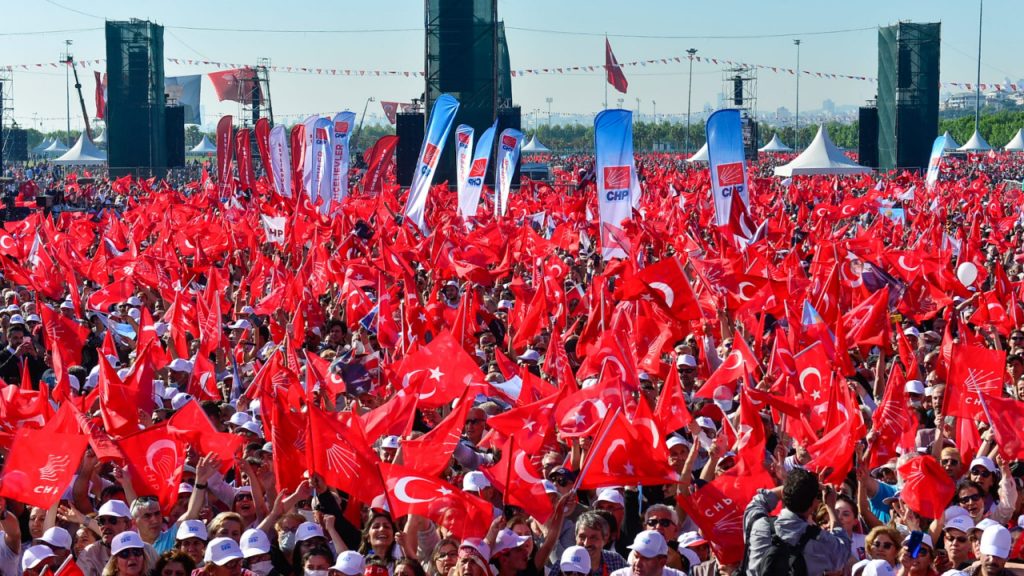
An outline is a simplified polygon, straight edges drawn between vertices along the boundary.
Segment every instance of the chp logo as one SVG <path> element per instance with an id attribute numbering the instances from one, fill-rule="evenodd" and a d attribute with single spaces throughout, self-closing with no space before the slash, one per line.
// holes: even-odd
<path id="1" fill-rule="evenodd" d="M 481 185 L 486 172 L 488 160 L 487 158 L 478 158 L 473 161 L 467 179 L 467 181 L 470 185 L 477 186 Z"/>
<path id="2" fill-rule="evenodd" d="M 506 151 L 511 151 L 517 146 L 518 140 L 515 136 L 507 135 L 503 135 L 501 138 L 501 144 L 502 148 Z"/>
<path id="3" fill-rule="evenodd" d="M 458 132 L 456 136 L 457 136 L 457 142 L 458 146 L 463 147 L 468 147 L 470 140 L 471 135 L 467 132 Z"/>
<path id="4" fill-rule="evenodd" d="M 421 175 L 425 175 L 435 167 L 438 160 L 438 147 L 432 143 L 426 142 L 423 154 L 423 160 L 422 158 L 423 165 L 421 168 Z"/>
<path id="5" fill-rule="evenodd" d="M 338 121 L 334 123 L 334 130 L 337 135 L 342 136 L 346 135 L 349 132 L 350 126 L 348 121 Z"/>
<path id="6" fill-rule="evenodd" d="M 631 170 L 629 165 L 623 166 L 607 166 L 603 168 L 603 187 L 608 201 L 617 201 L 629 198 L 631 178 Z"/>
<path id="7" fill-rule="evenodd" d="M 716 167 L 716 172 L 718 180 L 718 184 L 721 189 L 721 195 L 724 197 L 729 197 L 735 192 L 742 192 L 744 181 L 744 171 L 742 162 L 729 163 L 721 164 Z"/>

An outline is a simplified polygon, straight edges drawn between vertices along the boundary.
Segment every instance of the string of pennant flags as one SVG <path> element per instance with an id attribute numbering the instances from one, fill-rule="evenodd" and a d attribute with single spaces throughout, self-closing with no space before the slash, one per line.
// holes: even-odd
<path id="1" fill-rule="evenodd" d="M 323 67 L 270 65 L 269 70 L 275 72 L 337 76 L 412 77 L 424 77 L 424 71 L 371 70 L 363 69 L 342 69 Z M 512 77 L 568 74 L 582 72 L 596 72 L 603 69 L 604 65 L 582 65 L 555 67 L 518 69 L 510 71 Z M 755 69 L 780 74 L 796 75 L 797 71 L 793 68 L 741 62 L 727 59 L 693 55 L 695 62 Z M 252 64 L 229 63 L 200 59 L 167 58 L 168 62 L 178 65 L 214 67 L 220 69 L 246 68 Z M 807 70 L 799 70 L 800 74 L 820 78 L 877 82 L 876 77 Z M 618 63 L 622 67 L 645 67 L 649 65 L 666 65 L 685 61 L 692 57 L 685 55 Z M 30 64 L 0 65 L 0 70 L 12 71 L 65 66 L 65 61 Z M 1024 92 L 1024 84 L 1008 83 L 982 83 L 977 85 L 983 91 L 993 88 L 997 91 Z M 939 83 L 940 88 L 949 87 L 970 90 L 975 88 L 975 83 L 947 81 Z M 105 63 L 105 59 L 77 60 L 74 65 L 83 67 Z"/>

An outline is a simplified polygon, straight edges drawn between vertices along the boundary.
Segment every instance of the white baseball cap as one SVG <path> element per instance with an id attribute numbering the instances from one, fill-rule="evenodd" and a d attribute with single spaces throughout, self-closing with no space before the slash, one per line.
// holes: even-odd
<path id="1" fill-rule="evenodd" d="M 176 534 L 175 539 L 179 541 L 193 538 L 197 538 L 205 542 L 208 540 L 208 531 L 205 523 L 199 520 L 185 520 L 179 524 Z"/>
<path id="2" fill-rule="evenodd" d="M 677 367 L 681 367 L 684 366 L 693 368 L 697 367 L 697 362 L 695 357 L 689 354 L 683 354 L 679 356 L 678 355 L 676 363 Z"/>
<path id="3" fill-rule="evenodd" d="M 895 571 L 888 561 L 881 559 L 874 559 L 867 562 L 862 571 L 860 576 L 895 576 Z"/>
<path id="4" fill-rule="evenodd" d="M 365 561 L 363 556 L 355 551 L 348 550 L 340 553 L 331 569 L 338 571 L 347 576 L 360 576 L 364 573 L 365 567 Z"/>
<path id="5" fill-rule="evenodd" d="M 688 447 L 692 445 L 685 439 L 681 436 L 674 434 L 667 439 L 666 444 L 666 448 L 670 450 L 676 446 L 681 445 Z"/>
<path id="6" fill-rule="evenodd" d="M 478 471 L 469 471 L 463 478 L 462 485 L 463 491 L 481 492 L 484 489 L 492 486 L 490 482 L 482 472 Z"/>
<path id="7" fill-rule="evenodd" d="M 981 530 L 983 531 L 992 526 L 997 526 L 1001 524 L 990 518 L 985 518 L 981 520 L 974 526 L 973 530 Z"/>
<path id="8" fill-rule="evenodd" d="M 677 540 L 681 549 L 708 543 L 707 541 L 698 531 L 691 531 L 689 532 L 684 532 L 678 536 Z"/>
<path id="9" fill-rule="evenodd" d="M 987 527 L 983 532 L 981 537 L 980 550 L 982 554 L 998 557 L 1004 559 L 1008 559 L 1012 543 L 1012 538 L 1008 529 L 1001 525 Z"/>
<path id="10" fill-rule="evenodd" d="M 182 408 L 193 398 L 190 394 L 182 392 L 178 392 L 171 400 L 171 405 L 173 410 L 179 410 Z"/>
<path id="11" fill-rule="evenodd" d="M 975 524 L 972 518 L 968 515 L 959 515 L 961 516 L 956 516 L 950 519 L 945 522 L 944 530 L 955 529 L 967 533 L 974 528 Z"/>
<path id="12" fill-rule="evenodd" d="M 97 513 L 97 517 L 104 517 L 104 516 L 120 518 L 131 518 L 130 510 L 127 504 L 121 500 L 109 500 L 102 505 Z"/>
<path id="13" fill-rule="evenodd" d="M 302 542 L 316 537 L 325 538 L 324 533 L 319 524 L 312 522 L 303 522 L 296 530 L 296 542 Z"/>
<path id="14" fill-rule="evenodd" d="M 701 416 L 695 419 L 699 427 L 717 431 L 718 427 L 712 419 L 706 416 Z"/>
<path id="15" fill-rule="evenodd" d="M 260 438 L 264 438 L 263 432 L 259 424 L 253 421 L 249 421 L 241 425 L 240 428 L 253 434 Z"/>
<path id="16" fill-rule="evenodd" d="M 191 373 L 193 368 L 193 364 L 189 361 L 181 358 L 177 358 L 173 360 L 168 364 L 169 370 L 176 372 L 180 372 Z"/>
<path id="17" fill-rule="evenodd" d="M 606 488 L 598 492 L 596 502 L 604 502 L 616 504 L 621 506 L 625 506 L 624 497 L 618 490 L 611 488 Z"/>
<path id="18" fill-rule="evenodd" d="M 228 423 L 235 426 L 240 426 L 252 420 L 247 412 L 242 411 L 240 412 L 236 412 L 229 418 Z"/>
<path id="19" fill-rule="evenodd" d="M 564 573 L 570 572 L 584 574 L 589 574 L 591 567 L 590 556 L 585 547 L 575 545 L 566 548 L 563 552 L 560 559 L 559 566 L 560 570 Z"/>
<path id="20" fill-rule="evenodd" d="M 69 532 L 65 529 L 61 527 L 51 527 L 44 532 L 39 540 L 53 547 L 69 550 L 72 546 L 73 541 Z"/>
<path id="21" fill-rule="evenodd" d="M 908 393 L 919 394 L 923 395 L 925 392 L 925 387 L 923 382 L 919 380 L 908 380 L 905 385 L 905 392 Z"/>
<path id="22" fill-rule="evenodd" d="M 228 537 L 220 537 L 212 539 L 207 547 L 204 556 L 204 561 L 208 563 L 212 563 L 218 566 L 222 566 L 234 560 L 242 559 L 243 555 L 239 546 L 234 540 Z"/>
<path id="23" fill-rule="evenodd" d="M 647 530 L 639 533 L 635 538 L 633 544 L 627 547 L 639 555 L 647 558 L 651 558 L 668 554 L 668 547 L 664 538 L 659 532 L 652 530 Z"/>
<path id="24" fill-rule="evenodd" d="M 522 361 L 533 362 L 539 362 L 540 358 L 539 354 L 536 350 L 532 349 L 528 349 L 521 355 L 517 358 Z"/>
<path id="25" fill-rule="evenodd" d="M 228 325 L 228 328 L 233 330 L 236 329 L 248 330 L 251 329 L 251 323 L 246 319 L 240 319 L 235 322 Z"/>
<path id="26" fill-rule="evenodd" d="M 133 531 L 126 531 L 114 536 L 111 545 L 111 555 L 115 556 L 124 550 L 136 548 L 144 548 L 144 544 L 138 533 Z"/>
<path id="27" fill-rule="evenodd" d="M 967 470 L 970 470 L 977 466 L 980 466 L 993 473 L 997 472 L 998 469 L 994 462 L 991 458 L 984 456 L 980 456 L 973 459 L 970 464 Z"/>
<path id="28" fill-rule="evenodd" d="M 136 296 L 130 296 L 126 301 L 127 305 L 134 307 L 138 307 L 142 306 L 141 300 Z"/>
<path id="29" fill-rule="evenodd" d="M 244 557 L 248 558 L 262 554 L 270 553 L 271 549 L 271 544 L 268 536 L 262 530 L 255 528 L 246 530 L 242 535 L 241 540 L 241 549 Z"/>
<path id="30" fill-rule="evenodd" d="M 496 538 L 492 556 L 496 556 L 505 551 L 517 548 L 527 542 L 531 538 L 528 536 L 521 536 L 506 528 L 499 531 Z"/>
<path id="31" fill-rule="evenodd" d="M 483 539 L 477 538 L 467 538 L 462 541 L 459 548 L 471 548 L 480 554 L 485 561 L 489 561 L 491 556 L 489 546 Z"/>
<path id="32" fill-rule="evenodd" d="M 21 567 L 22 571 L 35 568 L 42 561 L 55 556 L 50 547 L 45 545 L 35 545 L 29 547 L 25 550 L 21 560 Z"/>
<path id="33" fill-rule="evenodd" d="M 400 441 L 398 436 L 393 435 L 389 435 L 382 438 L 380 447 L 383 449 L 398 449 Z"/>
<path id="34" fill-rule="evenodd" d="M 925 532 L 922 536 L 921 544 L 930 548 L 934 550 L 934 545 L 931 536 Z M 903 545 L 907 545 L 909 542 L 911 537 L 909 534 L 903 541 Z"/>

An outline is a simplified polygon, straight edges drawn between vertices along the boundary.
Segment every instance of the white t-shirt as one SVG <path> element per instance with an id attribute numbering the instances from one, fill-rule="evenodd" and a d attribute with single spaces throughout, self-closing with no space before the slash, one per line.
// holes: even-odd
<path id="1" fill-rule="evenodd" d="M 20 553 L 16 553 L 9 548 L 6 542 L 6 534 L 0 531 L 0 573 L 5 574 L 10 574 L 15 575 L 20 573 Z"/>

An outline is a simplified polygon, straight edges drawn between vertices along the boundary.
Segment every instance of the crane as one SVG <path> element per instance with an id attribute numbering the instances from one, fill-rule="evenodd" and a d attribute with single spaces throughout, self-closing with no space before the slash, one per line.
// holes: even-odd
<path id="1" fill-rule="evenodd" d="M 66 64 L 71 67 L 75 78 L 75 87 L 78 93 L 82 113 L 85 124 L 85 131 L 90 141 L 92 141 L 92 136 L 90 124 L 83 95 L 82 94 L 82 86 L 79 80 L 76 67 L 72 58 L 71 54 L 67 54 Z"/>

